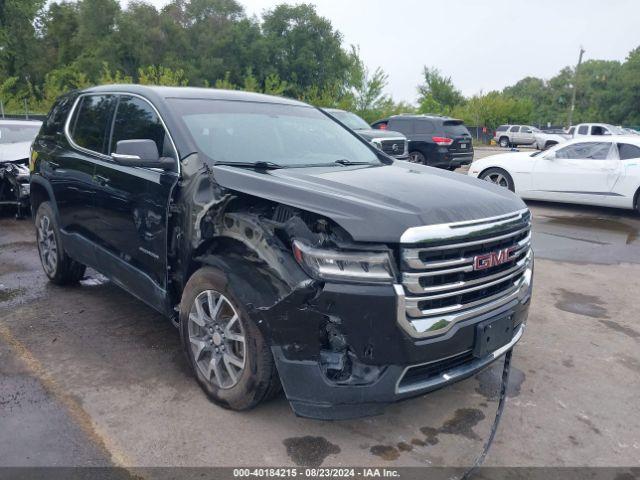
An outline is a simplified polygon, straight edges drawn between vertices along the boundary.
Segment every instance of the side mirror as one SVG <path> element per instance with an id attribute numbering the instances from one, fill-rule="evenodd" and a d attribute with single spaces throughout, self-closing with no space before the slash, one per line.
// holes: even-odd
<path id="1" fill-rule="evenodd" d="M 160 168 L 166 170 L 172 170 L 175 166 L 176 160 L 166 157 L 160 157 L 156 144 L 153 140 L 147 139 L 133 139 L 131 140 L 122 140 L 117 142 L 116 151 L 111 155 L 114 161 L 121 165 L 151 168 Z"/>

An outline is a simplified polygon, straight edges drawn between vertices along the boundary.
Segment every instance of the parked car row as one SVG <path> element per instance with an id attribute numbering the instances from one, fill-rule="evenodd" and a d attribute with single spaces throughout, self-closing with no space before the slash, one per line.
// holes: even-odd
<path id="1" fill-rule="evenodd" d="M 540 150 L 545 150 L 553 146 L 573 138 L 589 136 L 618 135 L 640 135 L 637 131 L 602 123 L 581 123 L 566 130 L 556 129 L 541 130 L 535 127 L 528 125 L 500 125 L 496 130 L 493 139 L 497 144 L 504 148 L 511 147 L 517 147 L 521 145 L 530 145 Z"/>

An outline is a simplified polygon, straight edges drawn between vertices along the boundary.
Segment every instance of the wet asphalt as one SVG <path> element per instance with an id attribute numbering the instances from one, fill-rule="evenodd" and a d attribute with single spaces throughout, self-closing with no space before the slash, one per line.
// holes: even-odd
<path id="1" fill-rule="evenodd" d="M 282 396 L 250 412 L 234 413 L 210 404 L 193 380 L 181 351 L 177 332 L 165 319 L 92 270 L 79 286 L 63 288 L 47 284 L 37 257 L 32 221 L 19 221 L 0 216 L 0 466 L 226 466 L 339 465 L 378 466 L 467 465 L 479 454 L 496 412 L 501 363 L 447 389 L 392 406 L 381 416 L 353 421 L 325 422 L 296 418 Z M 513 466 L 640 466 L 640 317 L 636 301 L 640 293 L 640 216 L 625 211 L 532 202 L 533 242 L 536 253 L 535 289 L 526 333 L 515 350 L 505 413 L 486 464 Z"/>

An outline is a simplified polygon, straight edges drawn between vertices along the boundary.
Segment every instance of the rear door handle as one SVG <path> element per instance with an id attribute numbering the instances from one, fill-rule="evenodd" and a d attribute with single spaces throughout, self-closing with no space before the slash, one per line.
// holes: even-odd
<path id="1" fill-rule="evenodd" d="M 94 175 L 93 179 L 94 179 L 95 182 L 102 186 L 107 185 L 110 181 L 110 179 L 106 177 L 99 175 Z"/>

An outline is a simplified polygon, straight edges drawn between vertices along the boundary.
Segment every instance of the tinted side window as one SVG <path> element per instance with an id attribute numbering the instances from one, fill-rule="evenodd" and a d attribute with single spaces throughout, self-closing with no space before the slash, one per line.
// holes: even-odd
<path id="1" fill-rule="evenodd" d="M 640 147 L 631 144 L 619 143 L 618 146 L 620 159 L 623 160 L 640 158 Z"/>
<path id="2" fill-rule="evenodd" d="M 413 127 L 413 122 L 408 119 L 391 119 L 388 124 L 388 130 L 398 131 L 406 135 L 414 134 Z"/>
<path id="3" fill-rule="evenodd" d="M 513 126 L 510 128 L 510 132 L 513 133 L 519 132 L 520 128 L 520 126 Z"/>
<path id="4" fill-rule="evenodd" d="M 432 121 L 428 120 L 419 120 L 414 122 L 414 134 L 429 134 L 435 132 L 435 127 Z"/>
<path id="5" fill-rule="evenodd" d="M 523 126 L 521 131 L 524 133 L 532 133 L 532 131 L 529 127 Z"/>
<path id="6" fill-rule="evenodd" d="M 56 101 L 43 124 L 41 132 L 41 136 L 50 138 L 59 132 L 63 132 L 65 122 L 71 108 L 76 97 L 64 96 Z"/>
<path id="7" fill-rule="evenodd" d="M 89 95 L 81 98 L 75 112 L 70 131 L 73 141 L 79 146 L 95 152 L 106 153 L 107 135 L 114 103 L 114 96 L 106 95 Z"/>
<path id="8" fill-rule="evenodd" d="M 583 143 L 576 143 L 560 149 L 556 153 L 556 157 L 566 159 L 604 160 L 608 158 L 611 147 L 611 143 L 605 142 L 585 142 Z"/>
<path id="9" fill-rule="evenodd" d="M 569 136 L 570 135 L 573 135 L 575 131 L 575 127 L 571 127 L 568 131 Z"/>
<path id="10" fill-rule="evenodd" d="M 115 151 L 117 142 L 121 140 L 144 139 L 151 139 L 156 143 L 160 156 L 176 158 L 171 144 L 163 125 L 154 110 L 148 102 L 136 97 L 122 96 L 117 106 L 111 142 L 111 152 Z"/>
<path id="11" fill-rule="evenodd" d="M 582 135 L 587 135 L 588 133 L 588 126 L 584 125 L 583 125 L 578 128 L 578 133 Z"/>

